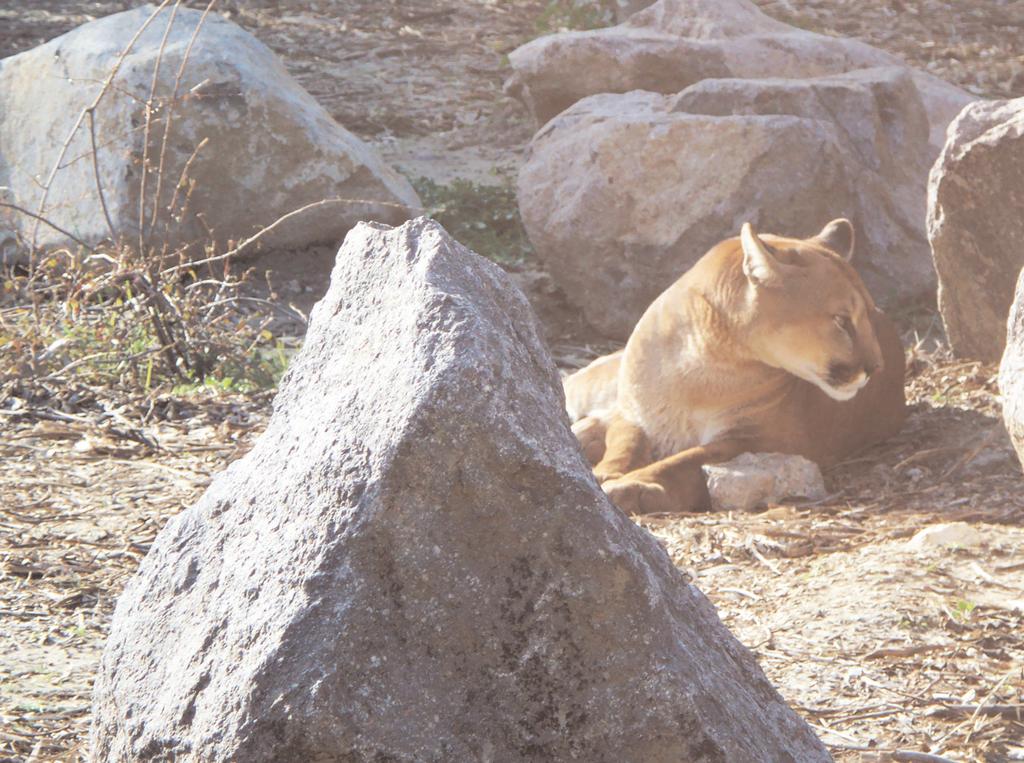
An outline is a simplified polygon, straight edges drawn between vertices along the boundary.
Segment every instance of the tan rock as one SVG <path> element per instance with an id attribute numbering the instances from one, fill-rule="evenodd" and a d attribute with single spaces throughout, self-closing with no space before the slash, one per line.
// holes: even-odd
<path id="1" fill-rule="evenodd" d="M 928 232 L 939 283 L 938 297 L 939 307 L 951 348 L 959 356 L 993 362 L 999 361 L 1006 341 L 1006 320 L 1013 300 L 1016 277 L 1024 262 L 1024 97 L 1012 100 L 976 102 L 968 106 L 950 126 L 947 143 L 930 173 L 928 192 Z"/>
<path id="2" fill-rule="evenodd" d="M 905 65 L 899 58 L 857 40 L 827 36 L 793 27 L 763 14 L 750 0 L 660 0 L 616 27 L 582 32 L 568 32 L 537 38 L 510 53 L 513 74 L 507 84 L 508 91 L 524 102 L 540 125 L 584 97 L 601 93 L 620 93 L 638 89 L 673 94 L 707 77 L 762 78 L 768 77 L 809 78 L 873 67 Z M 912 69 L 912 75 L 923 99 L 930 125 L 929 138 L 936 155 L 943 145 L 946 126 L 972 97 L 964 91 L 928 73 Z"/>
<path id="3" fill-rule="evenodd" d="M 1002 399 L 1004 421 L 1019 459 L 1024 465 L 1024 269 L 1022 269 L 1017 281 L 1015 298 L 1009 315 L 1006 345 L 1001 362 L 998 380 Z"/>
<path id="4" fill-rule="evenodd" d="M 655 0 L 614 0 L 613 5 L 617 21 L 621 22 L 625 20 L 635 13 L 644 9 L 652 5 Z"/>
<path id="5" fill-rule="evenodd" d="M 547 124 L 533 139 L 518 184 L 520 210 L 531 241 L 559 285 L 593 325 L 609 335 L 625 338 L 647 305 L 719 240 L 736 235 L 745 220 L 760 230 L 787 235 L 812 235 L 837 215 L 853 219 L 857 232 L 855 264 L 875 297 L 884 303 L 930 295 L 935 278 L 924 230 L 926 173 L 929 163 L 926 116 L 909 72 L 890 67 L 810 80 L 705 80 L 672 97 L 647 92 L 594 96 L 579 102 Z"/>

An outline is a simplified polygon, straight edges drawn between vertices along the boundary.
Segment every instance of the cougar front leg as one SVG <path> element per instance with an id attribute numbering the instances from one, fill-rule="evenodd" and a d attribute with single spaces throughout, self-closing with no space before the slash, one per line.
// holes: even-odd
<path id="1" fill-rule="evenodd" d="M 580 444 L 582 451 L 591 467 L 597 465 L 603 457 L 606 450 L 606 438 L 608 426 L 604 421 L 594 416 L 587 416 L 572 424 L 572 431 Z"/>
<path id="2" fill-rule="evenodd" d="M 599 482 L 603 482 L 620 477 L 650 462 L 651 458 L 651 449 L 646 435 L 640 427 L 617 415 L 608 424 L 605 440 L 605 453 L 593 471 Z"/>
<path id="3" fill-rule="evenodd" d="M 701 467 L 705 464 L 729 460 L 747 449 L 741 440 L 723 440 L 709 445 L 691 448 L 646 466 L 633 470 L 621 477 L 603 482 L 602 487 L 615 504 L 626 513 L 633 514 L 710 510 L 711 504 L 705 478 Z"/>

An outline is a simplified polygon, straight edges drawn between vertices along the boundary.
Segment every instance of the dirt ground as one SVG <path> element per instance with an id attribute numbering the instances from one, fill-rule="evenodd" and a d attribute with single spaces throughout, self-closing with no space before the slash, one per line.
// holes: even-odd
<path id="1" fill-rule="evenodd" d="M 729 628 L 752 650 L 787 700 L 813 725 L 839 761 L 906 760 L 897 750 L 931 753 L 956 761 L 1024 761 L 1024 481 L 1000 422 L 994 367 L 949 358 L 934 314 L 926 309 L 901 318 L 910 357 L 911 418 L 900 436 L 826 473 L 830 497 L 814 504 L 776 506 L 752 514 L 650 516 L 641 521 L 716 605 Z M 266 421 L 271 395 L 175 397 L 163 389 L 150 394 L 14 380 L 0 389 L 0 761 L 81 760 L 85 753 L 92 676 L 117 596 L 166 519 L 197 498 L 213 474 L 245 452 Z M 508 51 L 534 36 L 547 0 L 471 0 L 449 5 L 430 0 L 223 0 L 217 7 L 275 49 L 292 72 L 342 124 L 369 141 L 392 163 L 412 178 L 496 180 L 514 171 L 533 128 L 520 108 L 501 93 Z M 1021 2 L 912 0 L 757 0 L 765 10 L 794 24 L 829 33 L 855 36 L 892 51 L 985 97 L 1024 96 L 1024 6 Z M 24 50 L 88 20 L 135 5 L 121 0 L 0 0 L 0 58 Z M 515 276 L 531 290 L 559 364 L 576 367 L 608 345 L 583 330 L 537 267 Z M 322 290 L 324 252 L 315 252 L 293 273 L 311 300 Z M 910 540 L 923 528 L 951 524 L 949 545 Z"/>

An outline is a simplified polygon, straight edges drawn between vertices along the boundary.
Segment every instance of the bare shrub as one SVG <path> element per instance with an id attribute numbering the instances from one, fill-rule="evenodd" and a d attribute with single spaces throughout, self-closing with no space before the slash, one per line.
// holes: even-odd
<path id="1" fill-rule="evenodd" d="M 243 390 L 275 385 L 292 347 L 275 332 L 275 323 L 305 324 L 301 311 L 278 303 L 267 273 L 260 282 L 241 259 L 267 233 L 318 207 L 340 204 L 381 204 L 386 202 L 333 198 L 305 205 L 285 215 L 246 240 L 219 243 L 214 230 L 203 241 L 181 235 L 186 216 L 202 218 L 201 211 L 190 209 L 196 185 L 190 171 L 207 144 L 200 140 L 182 167 L 172 167 L 168 158 L 176 114 L 185 100 L 196 97 L 202 83 L 186 90 L 182 83 L 193 45 L 217 0 L 208 1 L 177 66 L 169 92 L 160 92 L 160 67 L 167 67 L 165 48 L 182 0 L 162 0 L 120 53 L 91 103 L 78 114 L 41 186 L 38 202 L 33 208 L 0 199 L 0 206 L 33 219 L 30 235 L 21 243 L 27 264 L 6 266 L 0 298 L 0 380 L 55 380 L 75 378 L 93 383 L 131 385 L 148 390 L 157 385 L 205 384 Z M 98 118 L 117 87 L 116 75 L 144 32 L 163 15 L 167 16 L 143 112 L 141 151 L 139 161 L 137 218 L 131 232 L 117 229 L 108 210 L 99 165 L 100 150 L 116 139 L 97 133 Z M 61 170 L 81 160 L 92 161 L 95 197 L 107 223 L 108 236 L 101 244 L 89 243 L 49 217 L 51 190 L 59 184 Z M 36 244 L 41 225 L 57 230 L 73 244 L 59 249 L 45 249 Z M 88 156 L 72 156 L 71 146 L 84 143 L 90 147 Z"/>

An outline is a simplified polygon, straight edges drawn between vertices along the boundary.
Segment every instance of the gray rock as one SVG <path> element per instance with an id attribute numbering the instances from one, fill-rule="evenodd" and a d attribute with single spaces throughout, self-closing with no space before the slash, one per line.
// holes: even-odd
<path id="1" fill-rule="evenodd" d="M 973 103 L 950 125 L 947 143 L 930 174 L 928 190 L 928 233 L 939 282 L 938 303 L 950 345 L 956 355 L 991 362 L 999 361 L 1006 340 L 1005 325 L 1013 298 L 1016 277 L 1024 261 L 1024 97 L 1012 100 Z"/>
<path id="2" fill-rule="evenodd" d="M 613 4 L 617 21 L 621 22 L 624 21 L 634 14 L 652 5 L 656 0 L 613 0 Z"/>
<path id="3" fill-rule="evenodd" d="M 905 69 L 888 67 L 808 80 L 705 80 L 672 97 L 645 92 L 587 97 L 548 123 L 533 139 L 517 185 L 520 211 L 531 242 L 559 285 L 598 330 L 625 339 L 648 304 L 718 241 L 738 234 L 743 222 L 750 221 L 762 231 L 793 236 L 813 235 L 837 215 L 852 219 L 858 232 L 854 263 L 876 299 L 885 305 L 931 295 L 936 280 L 924 228 L 927 172 L 930 162 L 926 117 L 915 85 Z"/>
<path id="4" fill-rule="evenodd" d="M 784 499 L 797 498 L 819 500 L 827 496 L 823 477 L 817 464 L 800 456 L 774 453 L 746 453 L 728 462 L 703 466 L 714 511 L 748 511 L 764 505 L 778 503 Z"/>
<path id="5" fill-rule="evenodd" d="M 1024 465 L 1024 268 L 1018 276 L 1015 296 L 1009 317 L 1005 350 L 1001 361 L 998 380 L 1002 401 L 1004 422 L 1020 461 Z"/>
<path id="6" fill-rule="evenodd" d="M 283 381 L 268 428 L 250 453 L 219 475 L 199 502 L 168 522 L 118 603 L 95 687 L 92 760 L 285 761 L 828 761 L 828 754 L 806 725 L 784 704 L 749 654 L 724 628 L 708 601 L 675 569 L 651 535 L 631 523 L 601 494 L 564 417 L 560 382 L 525 299 L 499 269 L 454 242 L 436 223 L 420 219 L 395 229 L 369 223 L 353 229 L 339 253 L 328 293 L 314 310 L 306 342 Z"/>
<path id="7" fill-rule="evenodd" d="M 309 212 L 277 228 L 262 241 L 267 247 L 298 247 L 316 243 L 337 244 L 355 222 L 366 218 L 399 223 L 421 204 L 409 183 L 382 162 L 374 150 L 341 127 L 286 71 L 271 50 L 241 28 L 214 13 L 208 16 L 196 37 L 174 100 L 162 182 L 157 179 L 167 114 L 177 75 L 202 14 L 182 7 L 174 17 L 158 72 L 156 95 L 161 105 L 150 128 L 145 189 L 141 169 L 146 142 L 145 107 L 164 34 L 172 15 L 168 7 L 153 20 L 125 58 L 109 90 L 95 111 L 98 168 L 115 235 L 138 240 L 140 196 L 145 191 L 145 225 L 152 239 L 174 245 L 199 240 L 239 241 L 295 209 L 327 197 L 358 200 Z M 155 10 L 149 5 L 91 22 L 32 50 L 0 61 L 0 187 L 6 187 L 5 199 L 35 212 L 43 195 L 39 185 L 48 176 L 73 125 L 100 90 L 120 53 Z M 88 119 L 75 134 L 45 204 L 45 215 L 60 227 L 93 245 L 109 235 L 95 181 Z M 31 242 L 35 221 L 14 211 L 0 208 L 0 242 L 15 236 Z M 41 224 L 36 242 L 47 247 L 68 244 L 68 236 Z M 191 194 L 175 190 L 190 155 L 205 140 L 187 175 L 195 184 Z M 173 199 L 179 221 L 166 211 Z"/>
<path id="8" fill-rule="evenodd" d="M 799 29 L 768 17 L 748 0 L 660 0 L 616 27 L 583 32 L 565 32 L 535 39 L 509 54 L 513 72 L 506 89 L 525 104 L 540 125 L 584 97 L 602 93 L 621 93 L 639 89 L 668 94 L 677 92 L 705 78 L 817 77 L 871 67 L 906 65 L 898 58 L 854 39 L 837 38 Z M 968 93 L 924 71 L 911 71 L 923 99 L 930 124 L 929 139 L 936 155 L 942 147 L 946 126 L 972 98 Z"/>

